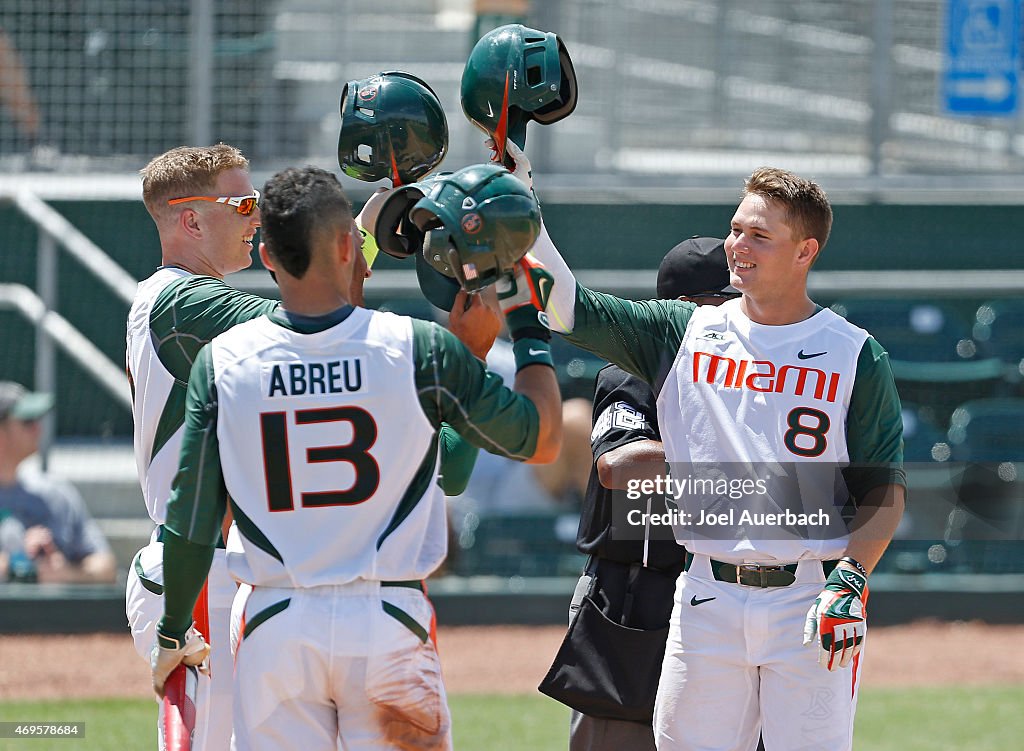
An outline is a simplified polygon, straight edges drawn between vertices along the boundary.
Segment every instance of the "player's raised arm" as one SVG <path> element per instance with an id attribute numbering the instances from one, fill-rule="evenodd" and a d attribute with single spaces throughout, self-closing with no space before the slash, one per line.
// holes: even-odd
<path id="1" fill-rule="evenodd" d="M 542 221 L 540 232 L 530 252 L 546 269 L 553 279 L 553 290 L 546 300 L 545 309 L 547 323 L 551 330 L 564 335 L 569 342 L 604 358 L 657 387 L 667 371 L 681 342 L 684 330 L 694 306 L 677 300 L 655 300 L 636 302 L 592 290 L 580 284 L 558 250 Z M 527 156 L 511 139 L 506 142 L 506 155 L 516 162 L 514 174 L 533 192 L 532 168 Z"/>

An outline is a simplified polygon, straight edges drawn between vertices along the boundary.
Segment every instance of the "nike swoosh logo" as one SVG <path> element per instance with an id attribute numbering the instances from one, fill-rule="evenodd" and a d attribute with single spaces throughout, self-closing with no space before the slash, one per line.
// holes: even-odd
<path id="1" fill-rule="evenodd" d="M 539 355 L 546 354 L 547 350 L 537 350 L 530 348 L 529 347 L 528 351 L 531 356 L 535 356 Z"/>
<path id="2" fill-rule="evenodd" d="M 801 349 L 797 356 L 799 359 L 804 360 L 813 358 L 821 356 L 827 354 L 827 351 L 821 351 L 823 352 L 805 354 Z"/>
<path id="3" fill-rule="evenodd" d="M 702 599 L 698 599 L 695 594 L 690 601 L 691 606 L 695 606 L 717 599 L 716 597 L 711 597 Z"/>
<path id="4" fill-rule="evenodd" d="M 545 305 L 550 294 L 551 286 L 551 281 L 546 278 L 541 278 L 538 282 L 538 289 L 540 302 Z"/>
<path id="5" fill-rule="evenodd" d="M 488 100 L 487 107 L 487 115 L 493 119 L 494 115 L 491 103 Z"/>

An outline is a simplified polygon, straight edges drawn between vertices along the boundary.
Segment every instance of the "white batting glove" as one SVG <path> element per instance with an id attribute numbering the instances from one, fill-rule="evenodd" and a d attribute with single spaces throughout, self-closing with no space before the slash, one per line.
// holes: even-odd
<path id="1" fill-rule="evenodd" d="M 506 139 L 506 154 L 515 164 L 515 168 L 511 173 L 517 178 L 532 192 L 534 188 L 532 174 L 532 167 L 530 161 L 522 149 L 510 139 Z M 499 163 L 498 151 L 493 138 L 489 138 L 484 141 L 485 146 L 491 150 L 492 154 L 491 161 Z"/>
<path id="2" fill-rule="evenodd" d="M 201 672 L 208 673 L 210 646 L 193 624 L 182 639 L 169 637 L 157 631 L 157 638 L 151 652 L 151 666 L 153 689 L 159 699 L 164 697 L 164 686 L 169 676 L 180 663 L 191 666 L 197 666 Z"/>
<path id="3" fill-rule="evenodd" d="M 377 219 L 381 209 L 392 189 L 382 187 L 373 193 L 368 199 L 355 219 L 357 225 L 371 235 L 375 234 Z"/>
<path id="4" fill-rule="evenodd" d="M 867 578 L 862 574 L 841 564 L 828 576 L 825 587 L 807 613 L 802 644 L 819 647 L 818 662 L 831 671 L 847 667 L 861 651 L 867 630 L 865 603 L 868 597 Z"/>

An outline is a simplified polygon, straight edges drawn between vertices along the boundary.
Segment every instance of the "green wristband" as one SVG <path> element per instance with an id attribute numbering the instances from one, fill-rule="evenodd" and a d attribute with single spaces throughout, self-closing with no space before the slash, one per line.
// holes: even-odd
<path id="1" fill-rule="evenodd" d="M 162 627 L 158 626 L 156 634 L 158 644 L 161 648 L 168 649 L 180 649 L 184 647 L 186 640 L 187 630 L 180 634 L 167 634 L 162 631 Z"/>
<path id="2" fill-rule="evenodd" d="M 554 368 L 551 352 L 550 343 L 541 339 L 527 338 L 521 338 L 513 343 L 513 350 L 516 367 L 516 372 L 529 365 L 542 364 Z"/>

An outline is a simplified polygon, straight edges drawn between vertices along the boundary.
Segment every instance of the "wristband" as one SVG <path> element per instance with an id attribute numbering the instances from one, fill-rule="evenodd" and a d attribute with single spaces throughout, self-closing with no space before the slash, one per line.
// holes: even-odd
<path id="1" fill-rule="evenodd" d="M 853 566 L 855 568 L 865 577 L 867 577 L 868 573 L 865 568 L 860 562 L 853 558 L 849 556 L 845 556 L 840 558 L 840 562 L 843 562 Z"/>
<path id="2" fill-rule="evenodd" d="M 159 646 L 164 649 L 175 650 L 182 649 L 186 644 L 187 631 L 179 636 L 176 636 L 163 633 L 158 626 L 156 633 L 158 647 Z"/>
<path id="3" fill-rule="evenodd" d="M 530 365 L 541 364 L 554 368 L 549 342 L 540 339 L 528 338 L 520 338 L 513 343 L 514 358 L 517 372 Z"/>
<path id="4" fill-rule="evenodd" d="M 549 342 L 551 338 L 550 329 L 546 327 L 546 314 L 531 305 L 525 305 L 505 313 L 506 324 L 513 342 L 523 339 L 532 339 Z"/>

